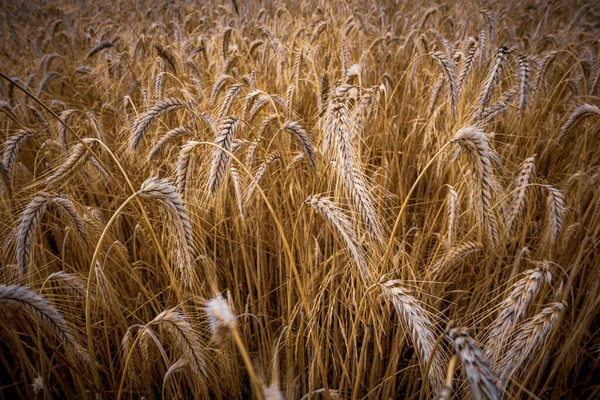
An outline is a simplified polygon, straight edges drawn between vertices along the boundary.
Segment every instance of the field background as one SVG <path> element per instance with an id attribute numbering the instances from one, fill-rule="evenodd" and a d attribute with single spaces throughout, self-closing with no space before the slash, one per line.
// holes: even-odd
<path id="1" fill-rule="evenodd" d="M 600 295 L 600 145 L 600 8 L 592 1 L 448 1 L 226 1 L 222 3 L 182 1 L 21 1 L 0 2 L 0 129 L 2 160 L 0 167 L 0 398 L 393 399 L 599 398 L 600 394 Z"/>

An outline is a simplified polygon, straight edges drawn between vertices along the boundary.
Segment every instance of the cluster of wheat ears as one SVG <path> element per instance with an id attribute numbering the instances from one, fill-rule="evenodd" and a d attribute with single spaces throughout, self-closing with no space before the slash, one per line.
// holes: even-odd
<path id="1" fill-rule="evenodd" d="M 598 398 L 600 394 L 600 145 L 600 7 L 590 1 L 401 1 L 255 1 L 197 2 L 180 0 L 68 1 L 5 1 L 0 12 L 0 130 L 2 138 L 0 172 L 0 398 L 390 399 Z"/>

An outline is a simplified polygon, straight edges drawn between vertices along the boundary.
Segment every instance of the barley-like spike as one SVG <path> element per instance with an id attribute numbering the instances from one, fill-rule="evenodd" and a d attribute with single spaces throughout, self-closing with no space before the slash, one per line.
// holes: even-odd
<path id="1" fill-rule="evenodd" d="M 226 300 L 220 295 L 207 301 L 205 305 L 205 309 L 208 319 L 210 329 L 213 341 L 218 344 L 222 343 L 232 330 L 236 329 L 237 321 Z"/>
<path id="2" fill-rule="evenodd" d="M 452 114 L 455 115 L 456 113 L 458 98 L 458 89 L 455 69 L 455 65 L 452 61 L 445 53 L 437 51 L 433 55 L 434 59 L 438 62 L 444 73 L 447 81 L 450 100 Z"/>
<path id="3" fill-rule="evenodd" d="M 184 195 L 185 195 L 186 191 L 187 182 L 189 174 L 189 169 L 192 156 L 195 148 L 201 145 L 201 142 L 193 141 L 188 141 L 185 145 L 181 147 L 176 164 L 176 186 L 178 191 Z"/>
<path id="4" fill-rule="evenodd" d="M 517 76 L 519 84 L 519 98 L 518 107 L 521 112 L 525 111 L 527 105 L 528 95 L 531 90 L 530 80 L 531 74 L 531 68 L 529 62 L 524 54 L 518 53 L 517 56 Z"/>
<path id="5" fill-rule="evenodd" d="M 456 238 L 458 226 L 457 222 L 457 218 L 460 211 L 459 207 L 460 207 L 458 194 L 454 188 L 450 185 L 446 185 L 448 189 L 447 203 L 448 223 L 448 243 L 451 247 Z"/>
<path id="6" fill-rule="evenodd" d="M 188 286 L 192 283 L 194 260 L 196 254 L 193 237 L 191 222 L 181 195 L 167 180 L 154 177 L 149 177 L 142 185 L 140 189 L 137 193 L 139 197 L 161 201 L 169 216 L 176 235 L 176 251 L 178 262 L 178 266 L 181 272 L 184 284 Z"/>
<path id="7" fill-rule="evenodd" d="M 450 248 L 440 259 L 431 266 L 431 273 L 435 275 L 442 273 L 446 269 L 450 267 L 460 260 L 483 249 L 482 243 L 477 242 L 467 241 L 457 246 Z"/>
<path id="8" fill-rule="evenodd" d="M 561 127 L 560 132 L 558 139 L 559 140 L 574 127 L 580 123 L 584 119 L 594 116 L 600 116 L 600 110 L 597 106 L 589 104 L 580 104 L 569 117 L 565 124 Z"/>
<path id="9" fill-rule="evenodd" d="M 519 219 L 527 206 L 527 194 L 529 190 L 529 184 L 533 181 L 535 172 L 535 167 L 534 163 L 535 159 L 535 155 L 528 158 L 523 161 L 519 175 L 516 180 L 515 189 L 512 200 L 511 207 L 505 226 L 507 234 L 511 232 L 515 226 L 515 221 Z"/>
<path id="10" fill-rule="evenodd" d="M 160 45 L 155 43 L 154 47 L 157 52 L 157 55 L 167 62 L 170 67 L 171 67 L 174 74 L 177 74 L 176 62 L 174 57 L 172 53 L 167 50 Z"/>
<path id="11" fill-rule="evenodd" d="M 90 58 L 99 53 L 100 51 L 111 48 L 115 45 L 112 41 L 102 41 L 91 49 L 86 56 L 86 58 Z"/>
<path id="12" fill-rule="evenodd" d="M 77 143 L 73 148 L 70 155 L 65 162 L 58 167 L 45 181 L 44 184 L 46 188 L 54 187 L 66 181 L 83 168 L 92 156 L 87 150 L 82 143 Z M 95 138 L 86 138 L 81 141 L 83 141 L 91 151 L 98 151 L 99 145 Z"/>
<path id="13" fill-rule="evenodd" d="M 551 244 L 555 244 L 562 230 L 564 213 L 565 211 L 565 197 L 563 193 L 551 185 L 544 185 L 548 191 L 547 204 L 548 214 L 547 212 L 548 218 L 547 227 L 548 237 Z"/>
<path id="14" fill-rule="evenodd" d="M 475 116 L 476 119 L 480 119 L 492 96 L 493 90 L 500 80 L 506 59 L 510 53 L 510 49 L 505 45 L 496 50 L 492 67 L 483 85 L 481 91 L 478 101 L 478 107 Z"/>
<path id="15" fill-rule="evenodd" d="M 474 197 L 479 207 L 479 222 L 485 226 L 488 234 L 494 247 L 499 244 L 499 236 L 497 220 L 492 207 L 498 185 L 492 173 L 491 158 L 491 151 L 484 131 L 476 127 L 471 126 L 459 129 L 451 142 L 459 144 L 468 153 L 471 165 L 475 171 L 475 188 L 473 191 Z"/>
<path id="16" fill-rule="evenodd" d="M 229 114 L 230 109 L 233 103 L 241 91 L 241 88 L 245 85 L 241 84 L 233 84 L 230 88 L 224 99 L 218 114 L 217 117 L 217 121 L 221 121 L 225 116 Z"/>
<path id="17" fill-rule="evenodd" d="M 206 363 L 204 357 L 204 353 L 198 337 L 186 316 L 183 312 L 173 309 L 162 311 L 151 323 L 166 326 L 168 330 L 176 340 L 176 346 L 180 349 L 181 355 L 188 363 L 194 372 L 200 376 L 207 376 Z"/>

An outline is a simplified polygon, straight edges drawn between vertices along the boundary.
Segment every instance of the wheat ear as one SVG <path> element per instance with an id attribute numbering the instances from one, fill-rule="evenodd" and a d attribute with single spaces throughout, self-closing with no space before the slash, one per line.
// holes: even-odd
<path id="1" fill-rule="evenodd" d="M 89 356 L 82 346 L 78 342 L 63 317 L 55 308 L 50 305 L 48 301 L 41 296 L 33 292 L 27 287 L 12 285 L 6 285 L 0 284 L 0 304 L 7 306 L 13 307 L 18 310 L 27 312 L 37 319 L 41 323 L 45 325 L 53 331 L 60 339 L 71 347 L 81 360 L 89 364 Z"/>
<path id="2" fill-rule="evenodd" d="M 312 170 L 315 171 L 316 169 L 316 163 L 315 154 L 313 149 L 309 138 L 307 133 L 298 122 L 286 122 L 284 125 L 284 129 L 295 137 L 300 145 L 308 160 Z"/>
<path id="3" fill-rule="evenodd" d="M 92 154 L 87 150 L 84 144 L 93 152 L 98 151 L 99 145 L 96 138 L 86 138 L 81 140 L 84 142 L 76 144 L 71 151 L 70 155 L 65 162 L 60 165 L 44 182 L 45 187 L 48 189 L 56 186 L 68 180 L 85 166 L 86 163 L 92 158 Z"/>
<path id="4" fill-rule="evenodd" d="M 443 384 L 442 380 L 444 375 L 440 353 L 434 353 L 434 345 L 436 341 L 436 335 L 433 328 L 433 325 L 421 303 L 404 288 L 400 280 L 391 280 L 380 284 L 388 298 L 394 306 L 399 316 L 402 323 L 408 332 L 413 345 L 417 351 L 422 366 L 430 364 L 429 377 L 431 383 L 434 390 L 437 391 L 441 388 Z"/>
<path id="5" fill-rule="evenodd" d="M 219 127 L 219 133 L 214 142 L 220 148 L 214 148 L 213 153 L 211 167 L 209 175 L 208 190 L 215 195 L 223 182 L 229 161 L 229 155 L 223 149 L 230 152 L 230 147 L 234 137 L 234 135 L 240 120 L 232 117 L 226 117 L 221 123 Z"/>
<path id="6" fill-rule="evenodd" d="M 478 107 L 476 111 L 475 118 L 480 119 L 492 96 L 493 90 L 500 80 L 506 59 L 510 53 L 509 48 L 505 45 L 496 50 L 492 67 L 482 87 L 478 102 Z"/>
<path id="7" fill-rule="evenodd" d="M 345 214 L 342 209 L 335 204 L 331 199 L 325 197 L 315 196 L 309 196 L 304 202 L 308 204 L 326 219 L 327 219 L 334 229 L 344 242 L 356 266 L 363 277 L 369 282 L 373 280 L 373 275 L 371 271 L 357 234 L 350 220 Z"/>
<path id="8" fill-rule="evenodd" d="M 465 372 L 469 381 L 471 390 L 474 400 L 500 400 L 500 392 L 496 384 L 497 379 L 490 366 L 489 360 L 477 345 L 474 339 L 470 337 L 466 328 L 458 327 L 452 327 L 451 324 L 447 330 L 446 335 L 452 344 L 462 363 Z"/>
<path id="9" fill-rule="evenodd" d="M 194 265 L 193 263 L 196 253 L 193 240 L 193 233 L 190 219 L 188 215 L 184 202 L 179 192 L 167 180 L 154 177 L 149 177 L 142 185 L 140 189 L 137 193 L 139 197 L 161 201 L 169 216 L 176 234 L 176 252 L 178 264 L 185 285 L 189 286 L 192 282 Z"/>
<path id="10" fill-rule="evenodd" d="M 482 130 L 476 127 L 471 126 L 460 129 L 451 141 L 453 143 L 458 143 L 466 151 L 469 156 L 470 163 L 475 171 L 475 188 L 473 192 L 476 201 L 479 207 L 479 221 L 487 227 L 487 232 L 494 246 L 499 245 L 499 236 L 497 220 L 493 210 L 491 209 L 497 187 L 497 183 L 492 172 L 491 159 L 492 157 L 487 138 Z"/>
<path id="11" fill-rule="evenodd" d="M 498 365 L 498 370 L 500 373 L 498 384 L 501 390 L 504 391 L 510 379 L 520 370 L 529 366 L 537 357 L 548 341 L 556 326 L 565 307 L 562 303 L 552 303 L 544 308 L 543 310 L 521 326 L 517 332 L 508 351 Z"/>
<path id="12" fill-rule="evenodd" d="M 516 220 L 518 220 L 527 207 L 527 194 L 529 189 L 529 185 L 533 180 L 535 172 L 535 167 L 534 163 L 535 159 L 535 155 L 528 158 L 523 161 L 519 175 L 517 178 L 510 211 L 508 218 L 505 224 L 506 232 L 509 233 L 513 230 Z"/>
<path id="13" fill-rule="evenodd" d="M 529 270 L 524 273 L 524 277 L 514 284 L 511 292 L 502 302 L 499 307 L 499 312 L 496 318 L 490 326 L 488 340 L 485 347 L 486 353 L 493 362 L 497 360 L 514 329 L 515 325 L 525 315 L 531 303 L 539 294 L 543 286 L 544 282 L 550 282 L 551 276 L 548 263 L 542 263 L 534 269 Z"/>
<path id="14" fill-rule="evenodd" d="M 184 126 L 180 126 L 170 130 L 165 134 L 164 134 L 150 151 L 148 155 L 148 160 L 150 161 L 157 157 L 161 152 L 162 150 L 167 144 L 180 137 L 193 135 L 193 134 L 189 126 L 185 125 Z"/>
<path id="15" fill-rule="evenodd" d="M 19 149 L 29 138 L 34 136 L 36 134 L 34 132 L 28 129 L 24 129 L 17 132 L 7 139 L 4 144 L 3 156 L 2 160 L 5 167 L 8 172 L 9 176 L 12 175 L 12 172 L 14 164 L 17 159 Z"/>
<path id="16" fill-rule="evenodd" d="M 569 131 L 583 120 L 590 117 L 595 116 L 600 116 L 600 110 L 597 106 L 589 104 L 582 104 L 577 107 L 569 117 L 565 124 L 561 127 L 560 132 L 558 139 L 559 140 Z"/>
<path id="17" fill-rule="evenodd" d="M 155 105 L 146 112 L 142 114 L 133 122 L 131 135 L 129 142 L 129 147 L 130 151 L 135 150 L 153 122 L 160 117 L 169 112 L 187 107 L 180 99 L 172 98 L 166 98 Z"/>

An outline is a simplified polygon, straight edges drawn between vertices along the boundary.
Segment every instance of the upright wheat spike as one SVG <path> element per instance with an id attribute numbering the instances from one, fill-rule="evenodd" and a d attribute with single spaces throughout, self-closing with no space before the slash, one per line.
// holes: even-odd
<path id="1" fill-rule="evenodd" d="M 519 219 L 527 206 L 527 194 L 529 190 L 529 186 L 534 177 L 535 169 L 534 161 L 536 156 L 534 155 L 523 161 L 519 175 L 517 178 L 511 205 L 507 220 L 505 223 L 506 233 L 510 234 L 514 227 L 515 221 Z"/>
<path id="2" fill-rule="evenodd" d="M 511 292 L 499 306 L 499 312 L 489 329 L 488 340 L 485 347 L 487 356 L 494 362 L 496 361 L 503 350 L 504 346 L 508 341 L 516 325 L 523 316 L 525 316 L 530 305 L 540 292 L 544 282 L 550 282 L 551 276 L 548 262 L 543 262 L 535 268 L 525 272 L 524 277 L 514 284 Z"/>
<path id="3" fill-rule="evenodd" d="M 443 386 L 443 365 L 439 351 L 434 355 L 433 350 L 437 335 L 434 332 L 433 325 L 421 303 L 404 288 L 400 280 L 391 280 L 380 284 L 388 298 L 394 306 L 399 316 L 402 323 L 406 329 L 420 359 L 420 364 L 423 366 L 430 364 L 429 378 L 434 391 L 438 391 Z"/>
<path id="4" fill-rule="evenodd" d="M 545 187 L 548 191 L 547 204 L 547 236 L 551 244 L 555 244 L 562 230 L 564 213 L 565 211 L 565 197 L 563 193 L 551 185 L 545 185 Z"/>
<path id="5" fill-rule="evenodd" d="M 453 143 L 458 143 L 468 154 L 471 166 L 474 170 L 475 186 L 473 190 L 474 198 L 478 206 L 480 224 L 484 225 L 491 240 L 494 246 L 499 245 L 499 234 L 497 222 L 494 212 L 491 208 L 494 200 L 498 185 L 493 175 L 492 171 L 491 160 L 492 156 L 488 141 L 483 130 L 473 126 L 460 129 L 451 141 Z"/>
<path id="6" fill-rule="evenodd" d="M 448 243 L 451 247 L 456 238 L 458 226 L 457 219 L 460 211 L 459 207 L 460 207 L 458 194 L 452 186 L 446 185 L 448 189 L 447 203 L 448 225 Z"/>
<path id="7" fill-rule="evenodd" d="M 192 283 L 194 264 L 194 260 L 196 253 L 193 238 L 192 226 L 183 200 L 181 196 L 174 187 L 167 180 L 154 177 L 149 177 L 142 185 L 137 195 L 142 198 L 146 198 L 160 201 L 165 208 L 172 222 L 176 235 L 176 249 L 177 261 L 182 277 L 184 283 L 187 287 Z"/>
<path id="8" fill-rule="evenodd" d="M 156 104 L 146 112 L 138 117 L 133 123 L 129 146 L 130 151 L 135 151 L 141 140 L 148 130 L 152 122 L 169 112 L 186 107 L 185 103 L 178 99 L 174 98 L 166 98 Z"/>
<path id="9" fill-rule="evenodd" d="M 223 119 L 219 128 L 219 134 L 215 139 L 214 143 L 221 147 L 213 149 L 213 156 L 209 175 L 208 190 L 215 195 L 223 182 L 229 161 L 229 155 L 222 149 L 229 151 L 236 130 L 239 123 L 239 119 L 231 117 Z"/>
<path id="10" fill-rule="evenodd" d="M 87 150 L 83 143 L 93 152 L 95 152 L 100 148 L 96 138 L 86 138 L 81 141 L 84 142 L 76 144 L 72 149 L 71 153 L 67 160 L 58 167 L 44 182 L 44 184 L 47 189 L 52 188 L 66 181 L 82 169 L 88 161 L 92 158 L 92 154 Z"/>
<path id="11" fill-rule="evenodd" d="M 336 232 L 343 240 L 357 268 L 368 283 L 373 279 L 373 275 L 371 271 L 365 254 L 359 240 L 358 235 L 353 226 L 350 220 L 345 214 L 342 209 L 335 204 L 331 199 L 318 196 L 309 196 L 304 202 L 310 205 L 322 216 L 329 221 Z"/>
<path id="12" fill-rule="evenodd" d="M 354 207 L 361 217 L 368 230 L 380 244 L 386 243 L 381 225 L 374 206 L 373 197 L 365 178 L 363 170 L 355 150 L 351 142 L 354 126 L 349 118 L 347 106 L 338 95 L 330 104 L 325 126 L 325 141 L 330 143 L 325 145 L 326 155 L 328 151 L 326 147 L 335 146 L 336 171 L 347 193 L 351 196 Z"/>
<path id="13" fill-rule="evenodd" d="M 0 284 L 0 305 L 12 307 L 19 311 L 26 312 L 53 331 L 63 342 L 71 347 L 80 359 L 87 363 L 90 363 L 89 356 L 85 350 L 78 342 L 61 314 L 53 307 L 41 296 L 31 291 L 29 288 L 21 286 Z"/>
<path id="14" fill-rule="evenodd" d="M 450 325 L 447 330 L 446 335 L 452 344 L 462 363 L 465 372 L 469 381 L 472 395 L 475 400 L 500 400 L 500 392 L 496 384 L 497 379 L 490 366 L 489 360 L 477 345 L 475 341 L 470 337 L 466 328 L 458 327 L 454 327 Z"/>
<path id="15" fill-rule="evenodd" d="M 492 96 L 493 90 L 499 82 L 504 66 L 506 60 L 510 52 L 507 46 L 505 45 L 495 50 L 494 63 L 482 87 L 478 102 L 478 107 L 475 116 L 476 119 L 480 119 Z"/>
<path id="16" fill-rule="evenodd" d="M 551 303 L 543 309 L 543 310 L 521 326 L 515 336 L 508 351 L 498 364 L 497 370 L 500 374 L 498 385 L 501 391 L 504 391 L 510 379 L 518 373 L 521 369 L 525 369 L 533 363 L 547 343 L 559 320 L 565 307 L 563 303 Z"/>

